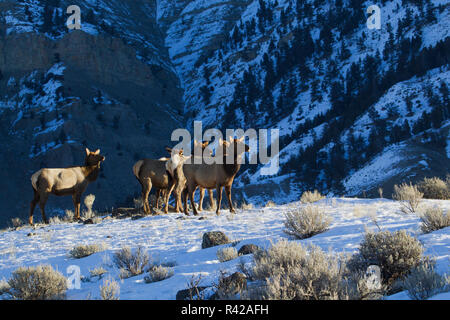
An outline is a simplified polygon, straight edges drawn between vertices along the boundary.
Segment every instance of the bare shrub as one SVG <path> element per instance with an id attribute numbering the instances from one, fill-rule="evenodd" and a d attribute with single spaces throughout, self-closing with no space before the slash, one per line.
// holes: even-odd
<path id="1" fill-rule="evenodd" d="M 446 200 L 450 199 L 450 191 L 448 186 L 446 182 L 436 177 L 431 178 L 426 178 L 418 184 L 418 190 L 423 193 L 423 197 L 427 199 L 437 199 Z"/>
<path id="2" fill-rule="evenodd" d="M 143 248 L 139 246 L 133 253 L 130 247 L 125 247 L 114 253 L 113 260 L 114 264 L 118 267 L 121 272 L 121 278 L 126 278 L 144 273 L 145 268 L 149 263 L 149 255 L 145 252 Z"/>
<path id="3" fill-rule="evenodd" d="M 202 274 L 197 274 L 199 275 L 193 275 L 189 281 L 188 284 L 187 289 L 189 293 L 189 300 L 204 300 L 206 299 L 206 295 L 204 291 L 205 287 L 200 285 L 203 279 Z"/>
<path id="4" fill-rule="evenodd" d="M 445 228 L 450 226 L 450 216 L 447 212 L 445 215 L 441 207 L 425 207 L 423 211 L 419 216 L 422 222 L 421 225 L 421 229 L 424 233 L 428 233 Z"/>
<path id="5" fill-rule="evenodd" d="M 63 220 L 67 222 L 72 222 L 74 219 L 75 214 L 74 213 L 72 210 L 67 210 L 66 208 L 65 213 Z"/>
<path id="6" fill-rule="evenodd" d="M 380 186 L 378 189 L 379 198 L 381 198 L 379 199 L 383 198 L 383 190 Z"/>
<path id="7" fill-rule="evenodd" d="M 250 299 L 278 299 L 289 300 L 293 299 L 308 300 L 323 300 L 362 299 L 361 295 L 358 291 L 358 287 L 354 277 L 349 277 L 346 268 L 346 256 L 323 252 L 319 247 L 312 245 L 305 247 L 298 243 L 283 240 L 277 243 L 267 250 L 258 252 L 254 256 L 254 266 L 251 272 L 252 278 L 262 283 L 261 285 L 251 288 L 249 294 Z"/>
<path id="8" fill-rule="evenodd" d="M 415 213 L 423 197 L 423 193 L 421 193 L 415 185 L 403 183 L 400 186 L 396 185 L 394 187 L 394 193 L 391 197 L 395 200 L 400 201 L 401 205 L 401 211 L 405 214 L 411 213 Z"/>
<path id="9" fill-rule="evenodd" d="M 291 210 L 285 213 L 286 220 L 284 224 L 286 229 L 282 230 L 287 234 L 295 237 L 299 239 L 303 239 L 311 237 L 315 235 L 323 232 L 327 230 L 332 220 L 332 219 L 323 212 L 319 207 L 312 205 L 308 205 L 308 206 Z"/>
<path id="10" fill-rule="evenodd" d="M 84 201 L 85 207 L 86 205 L 87 210 L 83 212 L 83 218 L 88 219 L 93 218 L 95 215 L 92 209 L 95 201 L 95 195 L 91 194 L 90 194 L 85 197 Z"/>
<path id="11" fill-rule="evenodd" d="M 392 285 L 395 280 L 403 278 L 411 269 L 419 264 L 422 258 L 423 248 L 419 241 L 413 237 L 409 235 L 403 230 L 393 232 L 387 231 L 383 231 L 376 233 L 370 232 L 366 233 L 363 240 L 360 245 L 359 252 L 353 255 L 348 264 L 350 269 L 355 272 L 367 270 L 370 265 L 375 265 L 380 266 L 383 283 L 387 285 Z"/>
<path id="12" fill-rule="evenodd" d="M 300 199 L 301 202 L 305 204 L 309 203 L 313 203 L 323 199 L 326 198 L 316 190 L 312 191 L 314 192 L 309 191 L 305 191 L 302 195 Z"/>
<path id="13" fill-rule="evenodd" d="M 100 287 L 100 296 L 102 300 L 119 300 L 120 290 L 120 285 L 114 280 L 110 279 L 106 279 Z"/>
<path id="14" fill-rule="evenodd" d="M 102 244 L 101 245 L 97 244 L 89 244 L 87 245 L 78 245 L 72 249 L 69 253 L 69 254 L 72 258 L 79 259 L 93 254 L 99 252 L 106 250 L 106 246 Z"/>
<path id="15" fill-rule="evenodd" d="M 271 200 L 267 201 L 264 207 L 267 208 L 271 208 L 276 206 L 275 202 Z"/>
<path id="16" fill-rule="evenodd" d="M 11 278 L 8 282 L 9 287 L 10 285 L 9 293 L 14 299 L 27 300 L 49 300 L 64 299 L 67 288 L 67 280 L 60 272 L 56 271 L 49 265 L 40 265 L 35 267 L 20 267 L 13 272 Z"/>
<path id="17" fill-rule="evenodd" d="M 446 278 L 442 276 L 435 272 L 435 261 L 428 259 L 423 259 L 425 260 L 411 270 L 410 274 L 406 277 L 402 283 L 402 287 L 407 291 L 410 298 L 416 300 L 424 300 L 436 294 L 450 290 L 450 284 L 448 283 Z"/>
<path id="18" fill-rule="evenodd" d="M 248 203 L 244 201 L 241 204 L 241 209 L 244 210 L 250 210 L 254 208 L 253 204 L 252 203 Z"/>
<path id="19" fill-rule="evenodd" d="M 237 258 L 238 257 L 238 253 L 235 247 L 226 247 L 225 248 L 221 248 L 218 250 L 217 251 L 217 256 L 220 262 L 224 262 L 232 260 Z"/>
<path id="20" fill-rule="evenodd" d="M 11 225 L 12 223 L 13 228 L 18 228 L 23 226 L 24 224 L 23 220 L 21 218 L 17 217 L 16 218 L 12 218 L 11 221 Z"/>
<path id="21" fill-rule="evenodd" d="M 90 276 L 91 278 L 95 277 L 98 277 L 100 280 L 103 276 L 103 275 L 107 273 L 107 270 L 102 267 L 98 267 L 91 270 L 89 270 Z"/>
<path id="22" fill-rule="evenodd" d="M 151 283 L 161 281 L 166 279 L 172 277 L 174 273 L 173 270 L 168 268 L 161 265 L 156 265 L 151 267 L 148 273 L 149 274 L 144 277 L 144 281 L 147 283 Z"/>

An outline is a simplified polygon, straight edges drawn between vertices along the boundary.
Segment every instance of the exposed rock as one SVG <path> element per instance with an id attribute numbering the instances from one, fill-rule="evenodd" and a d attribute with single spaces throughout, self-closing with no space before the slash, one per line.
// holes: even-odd
<path id="1" fill-rule="evenodd" d="M 197 294 L 195 289 L 190 289 L 192 290 L 186 289 L 182 289 L 184 290 L 179 290 L 176 295 L 176 300 L 186 300 L 191 298 L 191 294 L 193 298 Z M 200 286 L 202 287 L 197 287 L 199 293 L 200 292 L 201 292 L 207 288 L 209 288 L 205 286 Z"/>
<path id="2" fill-rule="evenodd" d="M 252 254 L 261 249 L 256 245 L 252 244 L 245 244 L 239 249 L 238 253 L 239 255 L 243 255 Z"/>
<path id="3" fill-rule="evenodd" d="M 202 248 L 204 249 L 207 248 L 211 247 L 230 243 L 229 239 L 223 232 L 219 231 L 210 231 L 212 232 L 207 232 L 203 234 Z"/>

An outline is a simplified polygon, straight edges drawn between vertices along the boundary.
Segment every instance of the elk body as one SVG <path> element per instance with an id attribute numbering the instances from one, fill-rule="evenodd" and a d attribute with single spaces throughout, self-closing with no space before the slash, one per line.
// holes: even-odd
<path id="1" fill-rule="evenodd" d="M 36 204 L 39 203 L 42 216 L 44 222 L 48 223 L 45 213 L 45 206 L 50 194 L 61 196 L 71 195 L 72 197 L 75 209 L 75 218 L 80 219 L 80 209 L 81 197 L 88 185 L 90 183 L 96 180 L 100 171 L 100 164 L 105 160 L 104 156 L 100 155 L 100 150 L 92 152 L 86 147 L 86 156 L 84 166 L 71 167 L 67 168 L 47 168 L 41 169 L 32 175 L 31 180 L 34 193 L 34 197 L 31 203 L 30 208 L 29 223 L 33 225 L 33 215 Z"/>
<path id="2" fill-rule="evenodd" d="M 222 196 L 222 189 L 224 186 L 231 213 L 235 211 L 231 199 L 231 190 L 234 179 L 241 166 L 239 159 L 242 157 L 244 152 L 248 152 L 251 148 L 243 142 L 244 136 L 240 139 L 231 139 L 229 142 L 220 140 L 220 144 L 219 145 L 223 147 L 223 160 L 222 164 L 212 163 L 214 164 L 185 164 L 183 167 L 183 171 L 186 178 L 186 189 L 183 195 L 184 201 L 184 208 L 185 214 L 188 214 L 187 207 L 187 197 L 188 195 L 195 215 L 199 214 L 194 204 L 193 196 L 197 187 L 199 187 L 210 190 L 215 188 L 217 192 L 218 204 L 217 202 L 216 214 L 219 214 Z M 233 163 L 230 164 L 226 163 L 227 153 L 233 151 Z"/>
<path id="3" fill-rule="evenodd" d="M 133 172 L 142 187 L 142 198 L 144 207 L 144 211 L 149 215 L 151 211 L 148 201 L 148 196 L 152 188 L 157 188 L 156 197 L 156 209 L 158 209 L 158 201 L 162 191 L 166 191 L 164 201 L 165 205 L 164 212 L 168 214 L 168 202 L 170 195 L 174 189 L 177 196 L 177 208 L 181 200 L 181 192 L 184 188 L 185 182 L 182 166 L 183 162 L 177 162 L 176 166 L 173 168 L 174 176 L 180 178 L 176 179 L 172 177 L 167 168 L 169 159 L 165 158 L 159 159 L 145 159 L 137 161 L 133 167 Z M 179 154 L 182 157 L 182 149 Z"/>

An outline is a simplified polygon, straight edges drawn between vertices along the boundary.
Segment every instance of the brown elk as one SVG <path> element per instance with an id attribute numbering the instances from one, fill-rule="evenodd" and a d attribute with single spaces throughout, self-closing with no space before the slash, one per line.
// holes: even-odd
<path id="1" fill-rule="evenodd" d="M 44 223 L 48 223 L 45 213 L 45 206 L 50 194 L 61 196 L 71 195 L 72 197 L 75 209 L 75 219 L 80 219 L 80 209 L 81 197 L 88 185 L 90 183 L 96 180 L 100 171 L 100 165 L 106 158 L 100 154 L 100 149 L 92 152 L 86 147 L 86 156 L 84 166 L 80 166 L 65 168 L 45 168 L 41 169 L 32 175 L 31 181 L 34 192 L 34 197 L 31 203 L 30 207 L 29 224 L 33 225 L 33 215 L 36 204 L 39 202 L 41 212 Z"/>
<path id="2" fill-rule="evenodd" d="M 174 179 L 168 171 L 167 168 L 167 163 L 169 159 L 165 158 L 157 159 L 145 159 L 137 161 L 133 167 L 133 172 L 142 187 L 142 197 L 145 213 L 149 214 L 151 213 L 150 206 L 148 202 L 148 196 L 152 188 L 157 188 L 156 197 L 156 209 L 158 209 L 159 198 L 162 191 L 165 191 L 164 200 L 165 207 L 163 212 L 168 213 L 168 202 L 170 195 L 174 189 L 177 199 L 177 207 L 181 208 L 181 192 L 184 188 L 185 181 L 182 169 L 183 162 L 190 157 L 183 156 L 183 150 L 180 150 L 172 154 L 176 154 L 184 160 L 176 163 L 178 164 L 174 169 L 174 174 L 180 179 Z M 165 148 L 168 152 L 172 153 L 171 148 Z"/>
<path id="3" fill-rule="evenodd" d="M 218 216 L 220 210 L 222 195 L 222 187 L 225 187 L 226 194 L 230 209 L 230 212 L 236 213 L 231 200 L 231 192 L 232 184 L 236 175 L 240 168 L 241 164 L 238 160 L 242 157 L 244 152 L 249 152 L 250 148 L 243 141 L 244 137 L 232 140 L 231 137 L 229 142 L 220 140 L 219 145 L 223 147 L 223 162 L 220 164 L 216 163 L 210 164 L 185 164 L 183 167 L 184 174 L 186 178 L 186 182 L 187 190 L 183 193 L 185 214 L 188 214 L 187 203 L 187 198 L 188 194 L 195 215 L 199 214 L 194 204 L 193 197 L 195 191 L 198 186 L 209 190 L 215 188 L 217 192 L 218 203 L 217 204 L 216 213 Z M 227 159 L 228 152 L 233 152 L 233 161 L 231 164 L 227 163 Z"/>

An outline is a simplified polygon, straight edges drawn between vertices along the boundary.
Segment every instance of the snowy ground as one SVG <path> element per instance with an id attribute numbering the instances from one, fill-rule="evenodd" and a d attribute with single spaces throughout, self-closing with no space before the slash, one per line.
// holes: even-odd
<path id="1" fill-rule="evenodd" d="M 89 276 L 89 270 L 102 266 L 109 271 L 103 278 L 112 277 L 120 283 L 120 299 L 174 299 L 178 290 L 186 289 L 188 281 L 195 275 L 202 274 L 202 285 L 208 285 L 216 281 L 221 270 L 234 271 L 239 259 L 222 263 L 218 261 L 216 254 L 218 247 L 201 249 L 202 236 L 205 231 L 219 230 L 224 232 L 233 240 L 241 240 L 236 246 L 237 251 L 243 244 L 251 243 L 266 247 L 273 241 L 288 237 L 283 233 L 284 212 L 290 208 L 300 206 L 299 201 L 287 205 L 238 211 L 237 215 L 232 215 L 225 209 L 218 218 L 213 212 L 202 212 L 206 219 L 201 220 L 192 216 L 185 219 L 177 219 L 182 215 L 173 213 L 168 215 L 151 216 L 136 220 L 126 219 L 107 219 L 96 225 L 70 224 L 55 224 L 48 226 L 26 227 L 16 231 L 0 232 L 0 279 L 8 279 L 12 271 L 21 266 L 30 266 L 40 264 L 50 264 L 66 275 L 67 267 L 74 264 L 80 267 L 82 276 Z M 337 252 L 352 252 L 356 251 L 366 229 L 375 230 L 374 217 L 382 229 L 391 230 L 406 229 L 423 243 L 426 255 L 431 255 L 437 259 L 437 272 L 450 274 L 450 227 L 428 234 L 422 234 L 420 230 L 420 221 L 416 216 L 399 214 L 399 204 L 393 201 L 384 199 L 369 199 L 332 198 L 317 202 L 334 219 L 329 231 L 300 242 L 316 244 L 326 250 L 331 249 Z M 112 264 L 112 254 L 123 246 L 137 247 L 142 245 L 155 261 L 176 262 L 173 277 L 160 282 L 148 284 L 143 281 L 145 274 L 122 280 L 118 276 L 118 270 Z M 92 280 L 92 282 L 81 282 L 81 289 L 68 290 L 68 299 L 99 299 L 99 287 L 104 280 Z M 77 244 L 106 244 L 108 250 L 80 259 L 68 258 L 68 252 Z M 450 201 L 428 200 L 423 202 L 428 205 L 439 205 L 449 213 Z M 404 291 L 387 299 L 409 299 Z M 437 299 L 450 299 L 449 293 L 436 296 Z M 245 261 L 250 261 L 252 256 L 244 256 Z M 27 236 L 32 231 L 35 235 Z"/>

